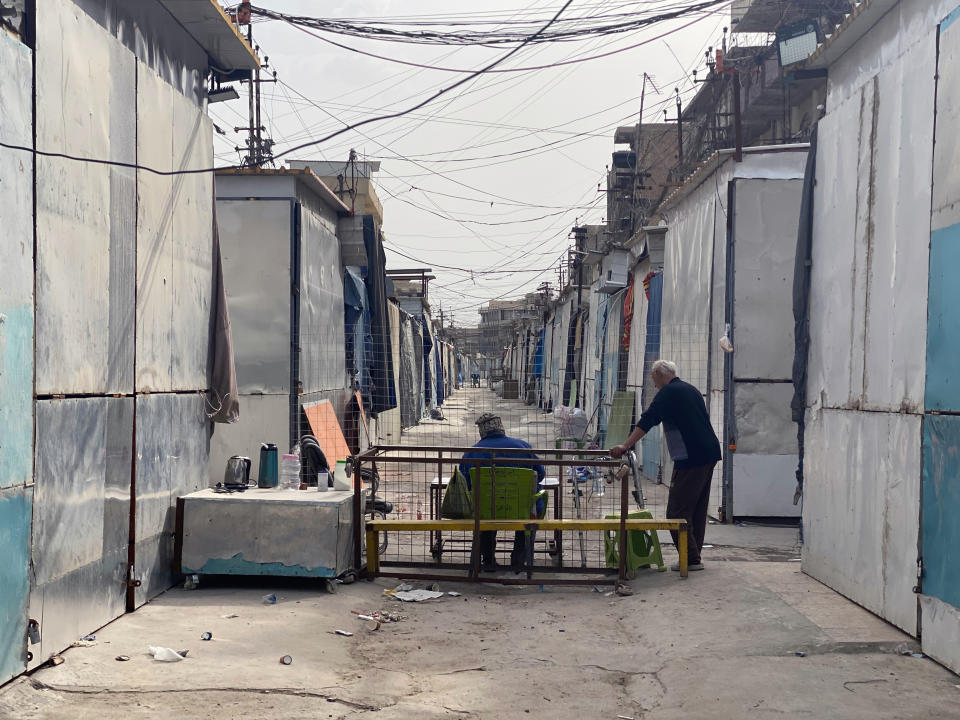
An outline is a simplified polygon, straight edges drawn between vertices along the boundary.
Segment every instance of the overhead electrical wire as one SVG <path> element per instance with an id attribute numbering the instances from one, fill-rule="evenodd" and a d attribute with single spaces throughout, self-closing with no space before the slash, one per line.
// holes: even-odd
<path id="1" fill-rule="evenodd" d="M 526 29 L 520 26 L 496 30 L 471 30 L 473 22 L 445 23 L 424 23 L 370 22 L 363 24 L 350 20 L 293 15 L 255 6 L 251 8 L 253 15 L 285 22 L 298 27 L 315 29 L 329 34 L 402 43 L 493 47 L 497 45 L 534 44 L 575 41 L 635 31 L 655 22 L 660 22 L 711 9 L 730 0 L 708 0 L 698 3 L 676 3 L 644 13 L 636 11 L 611 15 L 573 16 L 549 23 L 554 27 L 549 31 L 540 31 L 533 39 L 529 39 Z M 530 20 L 514 21 L 514 25 L 542 24 L 542 20 Z M 428 28 L 434 25 L 448 25 L 450 30 L 433 30 Z M 417 29 L 405 29 L 412 26 Z"/>
<path id="2" fill-rule="evenodd" d="M 525 72 L 532 70 L 543 70 L 595 60 L 608 57 L 640 47 L 669 36 L 674 33 L 689 27 L 714 14 L 710 11 L 704 13 L 685 24 L 656 36 L 630 45 L 618 48 L 599 54 L 546 64 L 513 68 L 491 69 L 484 72 L 497 73 Z M 471 73 L 471 70 L 462 68 L 452 68 L 403 60 L 366 51 L 337 42 L 298 25 L 292 25 L 299 30 L 322 41 L 347 51 L 376 59 L 407 66 L 453 73 Z M 679 18 L 693 13 L 687 11 L 682 11 L 667 19 Z M 726 5 L 732 0 L 720 0 L 720 2 L 712 2 L 711 5 L 721 4 Z M 664 19 L 656 19 L 646 24 L 651 25 L 655 22 L 662 22 Z"/>
<path id="3" fill-rule="evenodd" d="M 316 141 L 300 144 L 275 155 L 275 160 L 298 150 L 318 144 L 356 128 L 368 124 L 392 118 L 404 116 L 429 104 L 438 98 L 463 85 L 476 77 L 490 71 L 517 53 L 530 42 L 549 28 L 571 4 L 573 0 L 567 0 L 557 13 L 539 30 L 517 46 L 488 64 L 454 83 L 439 90 L 429 97 L 407 109 L 360 121 L 340 130 L 331 133 Z"/>

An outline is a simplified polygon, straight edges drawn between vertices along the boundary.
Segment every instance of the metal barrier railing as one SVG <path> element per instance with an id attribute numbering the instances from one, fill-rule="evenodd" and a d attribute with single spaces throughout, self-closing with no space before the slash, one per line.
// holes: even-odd
<path id="1" fill-rule="evenodd" d="M 553 565 L 533 565 L 525 570 L 538 573 L 537 584 L 597 584 L 596 574 L 602 576 L 601 582 L 626 581 L 627 520 L 631 495 L 630 473 L 616 473 L 625 463 L 609 457 L 606 451 L 574 448 L 524 449 L 385 445 L 373 447 L 353 458 L 354 492 L 354 560 L 357 568 L 363 568 L 366 519 L 378 498 L 392 500 L 400 513 L 413 513 L 404 506 L 416 502 L 416 519 L 423 521 L 424 542 L 403 555 L 398 547 L 393 557 L 380 552 L 378 566 L 391 568 L 377 573 L 384 576 L 427 580 L 452 579 L 510 584 L 531 584 L 528 578 L 481 577 L 479 544 L 481 528 L 480 483 L 472 483 L 474 517 L 472 533 L 460 538 L 443 538 L 436 522 L 439 518 L 447 471 L 463 462 L 463 453 L 486 449 L 506 457 L 467 460 L 470 464 L 493 468 L 493 483 L 497 467 L 527 467 L 537 465 L 556 470 L 559 477 L 551 479 L 554 519 L 563 519 L 567 487 L 571 488 L 572 502 L 577 515 L 581 515 L 585 481 L 567 472 L 571 468 L 590 467 L 594 483 L 606 483 L 617 497 L 612 497 L 595 511 L 608 517 L 617 511 L 618 561 L 616 568 L 609 568 L 601 542 L 592 557 L 597 563 L 588 563 L 583 530 L 578 530 L 580 565 L 565 564 L 565 544 L 571 531 L 553 530 L 553 540 L 542 538 L 536 542 L 548 544 L 546 551 L 553 559 Z M 392 476 L 398 487 L 391 489 L 391 479 L 384 482 L 381 473 L 386 467 L 399 468 Z M 468 563 L 449 562 L 444 557 L 468 553 Z M 365 488 L 361 478 L 382 478 Z M 428 506 L 429 517 L 423 519 L 421 507 Z M 405 527 L 418 528 L 412 517 Z M 538 458 L 511 457 L 534 453 Z M 600 484 L 599 496 L 604 496 L 604 485 Z M 449 571 L 466 571 L 465 577 Z M 634 500 L 642 505 L 642 494 Z M 595 577 L 573 577 L 569 575 L 591 575 Z"/>

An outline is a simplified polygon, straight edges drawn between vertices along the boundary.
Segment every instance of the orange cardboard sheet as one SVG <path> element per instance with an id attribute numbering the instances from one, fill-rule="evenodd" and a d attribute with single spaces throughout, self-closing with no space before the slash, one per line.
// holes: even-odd
<path id="1" fill-rule="evenodd" d="M 324 400 L 314 403 L 306 403 L 303 407 L 312 431 L 318 442 L 332 470 L 335 461 L 344 460 L 351 454 L 332 404 L 329 400 Z"/>
<path id="2" fill-rule="evenodd" d="M 369 444 L 371 443 L 366 416 L 363 404 L 363 397 L 358 389 L 355 393 L 355 399 L 358 405 L 361 426 Z"/>

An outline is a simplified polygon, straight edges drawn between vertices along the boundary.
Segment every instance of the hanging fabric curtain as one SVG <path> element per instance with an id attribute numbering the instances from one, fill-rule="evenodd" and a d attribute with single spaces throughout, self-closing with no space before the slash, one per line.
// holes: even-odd
<path id="1" fill-rule="evenodd" d="M 629 351 L 632 321 L 634 313 L 634 302 L 635 274 L 630 274 L 626 294 L 624 298 L 624 306 L 623 310 L 624 324 L 621 344 L 623 351 Z"/>

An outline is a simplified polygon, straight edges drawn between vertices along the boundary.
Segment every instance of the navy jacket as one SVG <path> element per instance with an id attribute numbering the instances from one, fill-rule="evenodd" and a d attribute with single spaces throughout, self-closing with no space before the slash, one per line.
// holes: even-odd
<path id="1" fill-rule="evenodd" d="M 494 449 L 499 448 L 533 449 L 527 442 L 501 434 L 493 434 L 486 437 L 477 442 L 473 447 Z M 539 459 L 535 453 L 494 453 L 478 451 L 469 451 L 462 456 L 463 461 L 491 459 L 490 457 L 507 458 Z M 545 468 L 541 465 L 512 465 L 505 463 L 499 467 L 531 467 L 536 472 L 538 481 L 538 490 L 542 488 L 539 483 L 545 478 Z M 483 466 L 483 462 L 462 462 L 459 467 L 460 471 L 466 477 L 468 488 L 472 489 L 470 483 L 470 468 Z M 545 508 L 545 501 L 541 499 L 537 501 L 537 515 L 542 515 Z"/>
<path id="2" fill-rule="evenodd" d="M 672 381 L 660 389 L 648 408 L 641 416 L 636 426 L 647 432 L 656 425 L 662 422 L 668 449 L 676 467 L 683 468 L 703 466 L 718 462 L 721 458 L 720 444 L 713 429 L 701 394 L 694 386 L 675 377 Z"/>

